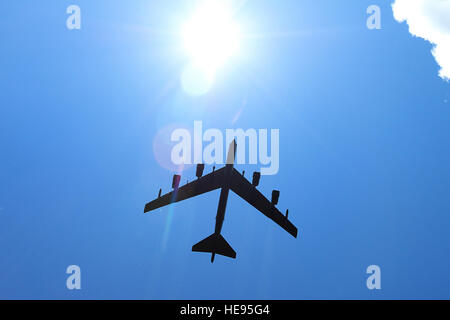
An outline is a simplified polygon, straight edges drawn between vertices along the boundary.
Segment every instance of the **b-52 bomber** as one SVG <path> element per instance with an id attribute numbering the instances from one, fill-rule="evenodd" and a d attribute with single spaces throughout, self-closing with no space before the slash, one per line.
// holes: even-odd
<path id="1" fill-rule="evenodd" d="M 211 262 L 213 262 L 216 254 L 232 258 L 236 258 L 236 253 L 221 234 L 229 192 L 231 190 L 276 223 L 294 237 L 297 238 L 298 229 L 288 220 L 289 211 L 284 215 L 275 207 L 278 203 L 280 192 L 277 190 L 273 190 L 270 202 L 256 187 L 259 185 L 260 176 L 260 172 L 254 172 L 251 184 L 244 176 L 245 171 L 241 174 L 234 168 L 234 164 L 237 147 L 235 139 L 230 145 L 225 167 L 218 170 L 214 170 L 203 177 L 204 164 L 197 164 L 196 177 L 198 179 L 180 187 L 181 175 L 174 175 L 172 185 L 173 191 L 161 196 L 161 188 L 158 197 L 145 205 L 144 213 L 146 213 L 173 203 L 188 199 L 217 189 L 221 189 L 216 218 L 215 232 L 210 236 L 196 244 L 192 247 L 192 251 L 211 253 Z"/>

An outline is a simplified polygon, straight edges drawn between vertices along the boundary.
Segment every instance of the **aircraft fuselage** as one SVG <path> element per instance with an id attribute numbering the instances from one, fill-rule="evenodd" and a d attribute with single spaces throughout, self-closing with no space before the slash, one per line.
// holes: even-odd
<path id="1" fill-rule="evenodd" d="M 232 176 L 233 164 L 227 164 L 224 176 L 225 176 L 224 183 L 224 185 L 222 186 L 219 200 L 216 218 L 216 222 L 215 231 L 216 234 L 220 234 L 223 224 L 229 192 L 230 187 L 229 187 L 231 176 Z"/>

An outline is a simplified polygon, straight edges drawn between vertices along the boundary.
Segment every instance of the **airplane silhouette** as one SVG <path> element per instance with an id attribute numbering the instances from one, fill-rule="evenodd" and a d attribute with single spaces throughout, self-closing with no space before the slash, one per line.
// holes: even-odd
<path id="1" fill-rule="evenodd" d="M 157 209 L 170 204 L 191 198 L 217 189 L 221 189 L 216 218 L 215 232 L 210 236 L 196 244 L 192 247 L 192 251 L 211 253 L 211 262 L 214 262 L 215 255 L 217 254 L 232 258 L 236 258 L 236 253 L 223 237 L 221 234 L 228 197 L 230 189 L 276 223 L 294 237 L 297 238 L 298 229 L 288 220 L 288 210 L 286 210 L 286 215 L 284 215 L 275 207 L 278 203 L 280 192 L 273 189 L 271 202 L 261 193 L 256 188 L 259 184 L 260 176 L 260 172 L 254 172 L 252 184 L 244 177 L 245 171 L 241 174 L 234 167 L 235 156 L 237 148 L 235 139 L 230 145 L 227 158 L 227 164 L 222 168 L 216 171 L 214 167 L 212 173 L 203 176 L 204 164 L 198 164 L 196 174 L 198 179 L 179 188 L 181 177 L 180 175 L 174 175 L 172 185 L 173 191 L 161 196 L 161 188 L 159 191 L 158 198 L 150 202 L 145 205 L 144 213 Z"/>

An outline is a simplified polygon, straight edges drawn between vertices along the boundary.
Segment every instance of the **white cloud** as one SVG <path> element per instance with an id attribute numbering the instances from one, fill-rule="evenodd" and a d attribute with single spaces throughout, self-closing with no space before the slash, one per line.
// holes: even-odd
<path id="1" fill-rule="evenodd" d="M 395 0 L 392 6 L 395 19 L 400 22 L 406 22 L 409 27 L 409 32 L 413 35 L 424 39 L 433 44 L 432 54 L 441 68 L 439 74 L 444 80 L 450 80 L 450 0 Z"/>

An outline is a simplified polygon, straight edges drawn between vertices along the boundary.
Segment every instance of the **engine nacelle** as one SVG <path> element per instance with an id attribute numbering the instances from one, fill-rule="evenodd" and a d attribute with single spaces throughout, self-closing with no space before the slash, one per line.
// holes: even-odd
<path id="1" fill-rule="evenodd" d="M 197 179 L 198 178 L 202 177 L 205 166 L 204 164 L 197 164 L 196 175 Z"/>
<path id="2" fill-rule="evenodd" d="M 179 186 L 181 180 L 181 176 L 179 175 L 174 175 L 173 178 L 172 187 L 173 189 L 177 189 Z"/>
<path id="3" fill-rule="evenodd" d="M 259 185 L 260 177 L 260 172 L 254 172 L 253 175 L 252 184 L 255 188 L 256 187 Z"/>
<path id="4" fill-rule="evenodd" d="M 281 192 L 277 190 L 273 190 L 272 193 L 271 201 L 273 205 L 277 205 L 279 200 L 280 193 Z"/>

